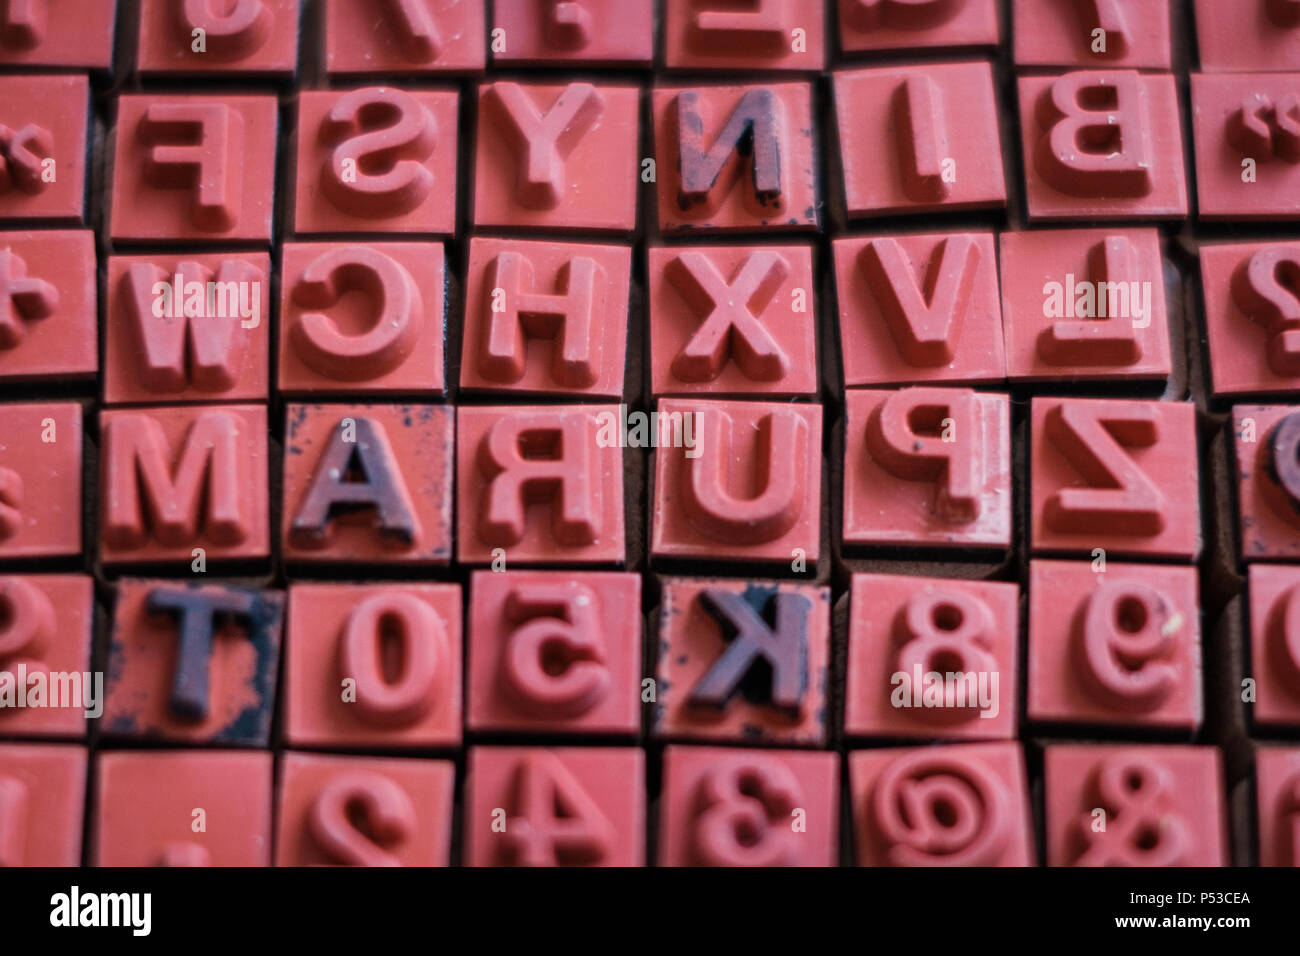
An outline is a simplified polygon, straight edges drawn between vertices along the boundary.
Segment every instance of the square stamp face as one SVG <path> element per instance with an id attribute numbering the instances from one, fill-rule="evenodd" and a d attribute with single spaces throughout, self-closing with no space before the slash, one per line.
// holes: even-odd
<path id="1" fill-rule="evenodd" d="M 1300 72 L 1227 75 L 1194 74 L 1190 76 L 1198 210 L 1202 220 L 1300 220 L 1300 147 L 1294 129 L 1294 97 L 1300 90 Z M 1293 65 L 1300 70 L 1300 58 Z"/>
<path id="2" fill-rule="evenodd" d="M 1171 372 L 1170 340 L 1160 239 L 1156 229 L 1066 229 L 1001 233 L 1002 290 L 1008 376 L 1014 381 L 1063 380 L 1071 381 L 1168 378 Z"/>
<path id="3" fill-rule="evenodd" d="M 293 75 L 297 65 L 301 0 L 258 0 L 254 3 L 217 4 L 185 2 L 178 5 L 170 0 L 141 0 L 136 66 L 141 76 L 198 75 Z"/>
<path id="4" fill-rule="evenodd" d="M 56 220 L 79 223 L 84 222 L 90 121 L 89 82 L 85 75 L 0 76 L 0 168 L 4 169 L 6 188 L 0 192 L 0 222 L 23 222 L 31 220 Z"/>
<path id="5" fill-rule="evenodd" d="M 100 411 L 100 553 L 103 563 L 113 565 L 171 562 L 188 565 L 195 560 L 259 560 L 270 555 L 268 430 L 265 405 L 216 405 L 110 409 Z"/>
<path id="6" fill-rule="evenodd" d="M 233 252 L 187 255 L 111 256 L 108 261 L 104 396 L 106 404 L 242 401 L 266 401 L 269 395 L 271 263 L 267 253 Z"/>
<path id="7" fill-rule="evenodd" d="M 1092 561 L 1035 560 L 1030 563 L 1027 718 L 1034 723 L 1120 727 L 1132 730 L 1159 728 L 1196 733 L 1203 718 L 1198 577 L 1196 568 Z"/>
<path id="8" fill-rule="evenodd" d="M 1172 62 L 1170 4 L 1161 0 L 1144 3 L 1061 3 L 1056 0 L 1013 0 L 1013 56 L 1016 67 L 1046 67 L 1121 68 L 1169 70 Z"/>
<path id="9" fill-rule="evenodd" d="M 629 233 L 636 228 L 637 193 L 640 187 L 640 160 L 637 153 L 640 92 L 635 87 L 573 82 L 566 85 L 526 83 L 503 80 L 479 86 L 474 191 L 474 226 L 508 228 Z"/>
<path id="10" fill-rule="evenodd" d="M 660 800 L 659 866 L 769 867 L 823 867 L 836 865 L 839 827 L 839 758 L 836 754 L 785 750 L 669 745 L 664 752 L 663 788 Z"/>
<path id="11" fill-rule="evenodd" d="M 849 218 L 941 211 L 1000 208 L 1007 203 L 992 72 L 989 63 L 956 63 L 911 67 L 893 66 L 837 72 L 832 76 L 847 212 Z"/>
<path id="12" fill-rule="evenodd" d="M 493 49 L 492 61 L 497 67 L 520 66 L 571 68 L 575 66 L 616 66 L 649 68 L 654 58 L 655 28 L 655 0 L 584 0 L 580 2 L 538 4 L 533 0 L 496 0 L 493 4 L 493 29 L 504 31 L 503 49 Z"/>
<path id="13" fill-rule="evenodd" d="M 0 64 L 9 67 L 24 66 L 108 70 L 112 63 L 117 0 L 64 0 L 59 6 L 52 25 L 47 3 L 11 4 L 14 9 L 7 11 L 6 30 L 0 42 Z"/>
<path id="14" fill-rule="evenodd" d="M 821 554 L 821 406 L 799 403 L 662 399 L 648 428 L 655 447 L 651 556 L 655 558 L 720 560 L 787 566 L 799 556 L 814 564 Z"/>
<path id="15" fill-rule="evenodd" d="M 118 98 L 114 133 L 110 236 L 117 242 L 269 243 L 274 219 L 278 104 L 274 95 L 197 95 L 125 94 Z"/>
<path id="16" fill-rule="evenodd" d="M 871 3 L 860 0 L 835 0 L 841 50 L 846 54 L 998 46 L 1000 34 L 998 5 L 995 0 L 961 0 L 936 4 L 919 4 L 904 2 Z"/>
<path id="17" fill-rule="evenodd" d="M 466 390 L 518 395 L 566 396 L 617 399 L 624 393 L 632 249 L 626 246 L 473 237 L 470 242 L 465 288 L 465 308 L 460 385 Z"/>
<path id="18" fill-rule="evenodd" d="M 956 384 L 1003 381 L 1007 375 L 997 258 L 991 232 L 841 238 L 832 242 L 844 380 L 846 385 Z"/>
<path id="19" fill-rule="evenodd" d="M 1022 76 L 1017 80 L 1028 217 L 1031 221 L 1062 220 L 1089 220 L 1182 219 L 1189 213 L 1178 96 L 1171 73 L 1143 74 L 1131 70 L 1089 69 L 1053 76 Z"/>
<path id="20" fill-rule="evenodd" d="M 277 794 L 277 836 L 275 844 L 275 866 L 381 866 L 440 867 L 449 865 L 453 809 L 455 766 L 451 761 L 351 756 L 323 756 L 288 751 L 282 756 Z"/>
<path id="21" fill-rule="evenodd" d="M 322 584 L 299 582 L 290 585 L 286 636 L 284 738 L 292 747 L 421 748 L 456 746 L 461 740 L 461 589 L 457 584 Z"/>
<path id="22" fill-rule="evenodd" d="M 991 395 L 963 389 L 922 386 L 898 390 L 852 389 L 847 392 L 842 535 L 845 546 L 1006 549 L 1010 546 L 1012 530 L 1010 402 L 1007 395 Z"/>
<path id="23" fill-rule="evenodd" d="M 258 747 L 267 747 L 279 666 L 284 601 L 283 592 L 230 585 L 203 585 L 177 581 L 124 579 L 119 583 L 109 648 L 107 698 L 103 716 L 103 732 L 114 737 Z"/>
<path id="24" fill-rule="evenodd" d="M 1017 725 L 1019 587 L 1013 583 L 954 580 L 897 575 L 855 574 L 851 580 L 847 683 L 845 695 L 845 732 L 853 737 L 888 738 L 979 739 L 1014 738 Z"/>
<path id="25" fill-rule="evenodd" d="M 1223 802 L 1224 782 L 1219 749 L 1208 746 L 1056 745 L 1048 745 L 1044 755 L 1046 856 L 1048 866 L 1128 866 L 1151 867 L 1184 866 L 1220 867 L 1228 865 L 1228 845 Z M 1104 819 L 1104 831 L 1094 824 Z"/>
<path id="26" fill-rule="evenodd" d="M 1194 407 L 1191 403 L 1100 399 L 1048 398 L 1034 398 L 1031 405 L 1031 540 L 1034 553 L 1093 555 L 1094 549 L 1103 548 L 1107 556 L 1155 557 L 1194 560 L 1202 550 Z"/>
<path id="27" fill-rule="evenodd" d="M 1024 756 L 1019 742 L 965 743 L 919 748 L 860 750 L 849 753 L 850 790 L 858 866 L 1033 866 L 1036 861 Z M 927 838 L 939 829 L 945 832 L 942 841 Z"/>
<path id="28" fill-rule="evenodd" d="M 0 232 L 0 382 L 54 381 L 93 378 L 98 369 L 97 270 L 94 233 L 88 230 Z"/>
<path id="29" fill-rule="evenodd" d="M 817 164 L 811 108 L 811 85 L 807 83 L 778 83 L 766 85 L 680 87 L 656 86 L 652 93 L 659 228 L 663 234 L 732 231 L 817 231 Z"/>
<path id="30" fill-rule="evenodd" d="M 812 251 L 808 246 L 712 246 L 705 248 L 657 247 L 648 250 L 651 386 L 653 395 L 815 396 L 817 391 L 816 319 Z"/>
<path id="31" fill-rule="evenodd" d="M 747 581 L 674 578 L 665 582 L 660 609 L 653 734 L 660 739 L 761 743 L 767 746 L 824 746 L 828 735 L 828 709 L 830 601 L 829 588 L 773 581 Z"/>
<path id="32" fill-rule="evenodd" d="M 75 403 L 0 404 L 0 416 L 6 424 L 0 438 L 0 559 L 55 557 L 82 553 L 82 486 L 83 458 L 82 405 Z"/>
<path id="33" fill-rule="evenodd" d="M 1200 246 L 1200 269 L 1213 394 L 1230 396 L 1257 393 L 1300 393 L 1300 242 L 1209 244 Z"/>
<path id="34" fill-rule="evenodd" d="M 294 224 L 295 234 L 342 233 L 377 234 L 399 233 L 453 234 L 456 229 L 458 94 L 455 90 L 405 90 L 384 85 L 347 90 L 302 92 L 298 96 L 297 152 Z"/>
<path id="35" fill-rule="evenodd" d="M 325 405 L 291 404 L 286 409 L 284 492 L 281 537 L 284 559 L 291 563 L 365 562 L 370 564 L 447 565 L 451 558 L 452 525 L 453 413 L 449 408 L 431 405 Z"/>
<path id="36" fill-rule="evenodd" d="M 619 572 L 475 571 L 471 579 L 468 650 L 468 726 L 473 731 L 636 736 L 641 727 L 641 579 L 637 574 Z"/>
<path id="37" fill-rule="evenodd" d="M 263 867 L 271 865 L 273 757 L 270 753 L 192 750 L 167 752 L 106 752 L 97 757 L 94 864 L 101 867 L 157 867 L 168 866 Z"/>
<path id="38" fill-rule="evenodd" d="M 398 73 L 408 75 L 481 72 L 485 64 L 487 47 L 485 5 L 481 0 L 402 0 L 396 4 L 387 0 L 324 0 L 324 66 L 329 75 Z"/>
<path id="39" fill-rule="evenodd" d="M 79 574 L 33 575 L 0 575 L 0 735 L 7 737 L 83 737 L 87 730 L 87 714 L 94 715 L 103 702 L 102 683 L 96 684 L 91 669 L 91 647 L 94 615 L 92 578 Z"/>
<path id="40" fill-rule="evenodd" d="M 77 867 L 81 864 L 87 770 L 87 750 L 81 746 L 54 744 L 20 744 L 0 743 L 0 786 L 6 794 L 6 838 L 2 863 L 7 867 Z"/>
<path id="41" fill-rule="evenodd" d="M 443 245 L 438 242 L 287 243 L 282 247 L 279 322 L 279 389 L 288 395 L 418 393 L 441 396 L 444 389 L 445 290 Z"/>
<path id="42" fill-rule="evenodd" d="M 1256 749 L 1255 756 L 1256 792 L 1257 806 L 1259 862 L 1260 866 L 1295 866 L 1300 863 L 1300 835 L 1296 830 L 1297 793 L 1300 788 L 1300 748 L 1288 749 L 1268 747 Z"/>
<path id="43" fill-rule="evenodd" d="M 1232 0 L 1193 0 L 1201 71 L 1208 73 L 1259 71 L 1294 71 L 1300 62 L 1300 23 L 1295 14 L 1295 4 L 1289 0 L 1264 0 L 1245 6 Z"/>
<path id="44" fill-rule="evenodd" d="M 1300 728 L 1300 568 L 1274 565 L 1252 564 L 1248 572 L 1249 675 L 1255 680 L 1255 699 L 1250 708 L 1250 715 L 1255 726 L 1271 728 Z"/>
<path id="45" fill-rule="evenodd" d="M 1239 405 L 1233 408 L 1232 428 L 1235 454 L 1241 557 L 1245 562 L 1274 560 L 1289 561 L 1300 559 L 1300 452 L 1300 407 Z"/>
<path id="46" fill-rule="evenodd" d="M 464 807 L 464 863 L 470 866 L 595 866 L 638 867 L 644 865 L 645 793 L 645 752 L 635 748 L 594 747 L 572 748 L 512 747 L 477 747 L 470 749 Z"/>
<path id="47" fill-rule="evenodd" d="M 669 70 L 700 71 L 719 69 L 734 71 L 821 71 L 825 66 L 826 17 L 822 0 L 764 0 L 758 3 L 737 4 L 726 0 L 665 0 L 663 12 L 665 64 Z"/>
<path id="48" fill-rule="evenodd" d="M 622 436 L 618 431 L 620 411 L 616 406 L 551 405 L 547 406 L 462 406 L 457 409 L 457 560 L 462 563 L 479 565 L 503 559 L 509 564 L 622 564 L 626 561 Z"/>

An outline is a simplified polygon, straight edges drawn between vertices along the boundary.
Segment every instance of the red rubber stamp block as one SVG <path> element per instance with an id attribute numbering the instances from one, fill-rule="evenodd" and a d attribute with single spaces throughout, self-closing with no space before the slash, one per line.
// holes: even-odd
<path id="1" fill-rule="evenodd" d="M 277 801 L 278 819 L 275 858 L 276 866 L 449 866 L 455 768 L 450 761 L 314 755 L 287 752 L 282 759 Z"/>
<path id="2" fill-rule="evenodd" d="M 644 865 L 645 795 L 644 751 L 632 748 L 571 748 L 477 747 L 470 750 L 464 808 L 465 864 L 471 866 L 524 866 L 528 867 L 593 866 L 635 867 Z"/>
<path id="3" fill-rule="evenodd" d="M 1010 546 L 1012 530 L 1010 404 L 1008 396 L 982 394 L 968 389 L 916 387 L 896 391 L 849 389 L 846 409 L 843 538 L 846 545 L 1005 549 Z"/>
<path id="4" fill-rule="evenodd" d="M 1192 112 L 1199 217 L 1208 220 L 1300 220 L 1300 71 L 1284 74 L 1255 73 L 1229 76 L 1193 74 L 1191 78 Z"/>
<path id="5" fill-rule="evenodd" d="M 453 422 L 451 409 L 430 405 L 293 405 L 287 407 L 282 549 L 287 562 L 371 562 L 385 564 L 447 565 L 451 559 Z"/>
<path id="6" fill-rule="evenodd" d="M 794 71 L 821 71 L 825 65 L 825 13 L 821 0 L 750 0 L 738 3 L 733 0 L 664 0 L 665 65 L 669 70 Z"/>
<path id="7" fill-rule="evenodd" d="M 284 718 L 286 743 L 295 747 L 437 747 L 458 745 L 461 738 L 461 591 L 456 584 L 389 584 L 375 585 L 294 583 L 289 589 Z"/>
<path id="8" fill-rule="evenodd" d="M 1046 857 L 1048 866 L 1228 866 L 1228 848 L 1223 805 L 1224 782 L 1219 750 L 1208 746 L 1056 745 L 1045 748 L 1045 821 Z"/>
<path id="9" fill-rule="evenodd" d="M 782 83 L 769 85 L 684 87 L 655 87 L 652 96 L 659 228 L 664 234 L 702 231 L 814 231 L 818 229 L 816 175 L 810 83 Z"/>
<path id="10" fill-rule="evenodd" d="M 654 56 L 654 37 L 655 3 L 651 0 L 495 0 L 493 7 L 493 61 L 497 66 L 580 67 L 602 66 L 651 67 Z"/>
<path id="11" fill-rule="evenodd" d="M 75 403 L 0 404 L 0 419 L 5 423 L 0 438 L 0 559 L 56 557 L 82 553 L 82 406 Z"/>
<path id="12" fill-rule="evenodd" d="M 631 249 L 625 246 L 509 240 L 475 237 L 470 242 L 465 291 L 464 339 L 460 385 L 465 390 L 517 395 L 587 396 L 617 400 L 623 393 L 627 338 L 631 264 Z"/>
<path id="13" fill-rule="evenodd" d="M 660 606 L 656 701 L 654 706 L 653 733 L 659 738 L 820 747 L 827 741 L 830 607 L 829 588 L 789 583 L 677 578 L 666 581 Z"/>
<path id="14" fill-rule="evenodd" d="M 1130 728 L 1165 728 L 1195 733 L 1202 723 L 1200 616 L 1196 568 L 1078 561 L 1035 560 L 1030 563 L 1027 718 L 1034 722 Z"/>
<path id="15" fill-rule="evenodd" d="M 471 580 L 468 655 L 468 726 L 475 731 L 637 735 L 640 729 L 641 681 L 641 583 L 639 575 L 619 572 L 475 571 Z"/>
<path id="16" fill-rule="evenodd" d="M 1260 748 L 1255 751 L 1259 862 L 1260 866 L 1300 866 L 1300 749 Z"/>
<path id="17" fill-rule="evenodd" d="M 1292 728 L 1300 727 L 1300 568 L 1254 564 L 1249 569 L 1250 674 L 1255 681 L 1255 700 L 1249 712 L 1256 726 Z"/>
<path id="18" fill-rule="evenodd" d="M 622 435 L 617 434 L 619 411 L 615 406 L 550 406 L 476 407 L 462 406 L 457 409 L 457 561 L 468 564 L 485 564 L 503 558 L 506 562 L 559 564 L 624 563 L 626 555 L 624 509 Z"/>
<path id="19" fill-rule="evenodd" d="M 87 767 L 87 750 L 81 746 L 40 744 L 0 744 L 0 865 L 7 867 L 77 867 L 81 861 Z"/>
<path id="20" fill-rule="evenodd" d="M 278 113 L 277 99 L 271 95 L 182 95 L 126 94 L 117 99 L 110 230 L 112 240 L 127 242 L 268 242 L 272 234 Z"/>
<path id="21" fill-rule="evenodd" d="M 236 0 L 219 4 L 206 0 L 141 0 L 136 68 L 142 76 L 266 74 L 288 76 L 294 73 L 297 63 L 300 0 Z"/>
<path id="22" fill-rule="evenodd" d="M 193 255 L 111 256 L 108 262 L 106 344 L 104 395 L 107 404 L 212 401 L 265 401 L 269 396 L 270 306 L 271 266 L 268 254 L 234 252 Z"/>
<path id="23" fill-rule="evenodd" d="M 852 217 L 1004 207 L 1007 198 L 991 65 L 987 63 L 957 63 L 907 67 L 895 66 L 835 72 L 833 82 L 847 212 Z"/>
<path id="24" fill-rule="evenodd" d="M 93 624 L 93 581 L 87 576 L 79 574 L 0 576 L 0 735 L 7 737 L 84 737 L 87 715 L 99 716 L 98 709 L 103 706 L 102 681 L 97 685 L 91 670 L 91 647 Z"/>
<path id="25" fill-rule="evenodd" d="M 19 0 L 6 3 L 0 11 L 0 65 L 108 70 L 112 63 L 117 0 L 65 0 L 54 5 L 47 0 Z"/>
<path id="26" fill-rule="evenodd" d="M 1200 246 L 1200 258 L 1203 296 L 1213 392 L 1218 395 L 1300 391 L 1300 243 L 1272 242 Z"/>
<path id="27" fill-rule="evenodd" d="M 1188 214 L 1188 203 L 1177 92 L 1172 74 L 1147 75 L 1125 70 L 1082 70 L 1058 76 L 1023 76 L 1018 79 L 1021 130 L 1029 220 L 1093 220 L 1180 219 Z"/>
<path id="28" fill-rule="evenodd" d="M 458 94 L 454 91 L 412 90 L 376 86 L 344 91 L 311 91 L 299 93 L 298 106 L 294 228 L 296 233 L 396 233 L 453 234 L 456 226 Z"/>
<path id="29" fill-rule="evenodd" d="M 85 211 L 86 176 L 89 164 L 87 152 L 90 119 L 89 86 L 86 75 L 48 76 L 0 76 L 0 220 L 59 220 L 83 222 Z"/>
<path id="30" fill-rule="evenodd" d="M 270 554 L 268 476 L 268 432 L 265 406 L 226 405 L 216 406 L 102 410 L 100 414 L 101 559 L 106 564 L 265 558 Z"/>
<path id="31" fill-rule="evenodd" d="M 271 865 L 273 756 L 268 752 L 192 751 L 164 752 L 110 752 L 99 755 L 97 763 L 94 864 L 103 867 L 263 867 Z"/>
<path id="32" fill-rule="evenodd" d="M 1195 20 L 1201 68 L 1204 72 L 1240 72 L 1253 70 L 1294 71 L 1300 63 L 1300 5 L 1291 0 L 1194 0 Z"/>
<path id="33" fill-rule="evenodd" d="M 105 733 L 121 737 L 259 747 L 267 747 L 279 664 L 284 598 L 282 592 L 223 585 L 206 585 L 158 580 L 125 579 L 119 583 L 109 652 L 107 699 L 103 717 Z"/>
<path id="34" fill-rule="evenodd" d="M 669 745 L 664 752 L 664 782 L 660 801 L 659 866 L 772 867 L 823 867 L 836 866 L 839 824 L 839 757 L 829 753 Z"/>
<path id="35" fill-rule="evenodd" d="M 843 238 L 832 241 L 837 294 L 844 381 L 847 386 L 935 383 L 940 384 L 1002 381 L 1007 377 L 997 262 L 992 232 Z"/>
<path id="36" fill-rule="evenodd" d="M 850 789 L 858 866 L 1031 866 L 1036 863 L 1024 759 L 1020 744 L 1012 742 L 954 744 L 934 747 L 853 751 L 849 756 Z"/>
<path id="37" fill-rule="evenodd" d="M 965 47 L 996 47 L 1000 41 L 999 13 L 995 0 L 837 0 L 840 44 L 843 53 L 953 49 Z"/>
<path id="38" fill-rule="evenodd" d="M 1137 3 L 1113 0 L 1013 0 L 1013 24 L 1014 62 L 1017 67 L 1082 67 L 1169 70 L 1172 62 L 1170 13 L 1167 0 L 1147 0 Z"/>
<path id="39" fill-rule="evenodd" d="M 657 247 L 648 250 L 652 395 L 776 395 L 815 397 L 817 390 L 816 323 L 812 250 L 807 246 L 713 246 L 705 248 Z"/>
<path id="40" fill-rule="evenodd" d="M 1031 406 L 1031 539 L 1034 553 L 1077 553 L 1091 555 L 1099 547 L 1109 555 L 1195 559 L 1201 551 L 1195 410 L 1191 403 L 1118 400 L 1035 398 Z"/>
<path id="41" fill-rule="evenodd" d="M 440 396 L 444 389 L 444 341 L 445 333 L 444 252 L 441 242 L 404 242 L 363 244 L 339 243 L 286 243 L 281 254 L 279 387 L 283 394 L 354 393 L 370 394 L 425 392 Z"/>
<path id="42" fill-rule="evenodd" d="M 500 80 L 479 88 L 474 201 L 474 226 L 562 230 L 595 230 L 627 233 L 635 229 L 639 166 L 637 153 L 639 94 L 637 88 L 576 82 L 565 85 L 527 84 Z"/>
<path id="43" fill-rule="evenodd" d="M 1244 561 L 1300 559 L 1300 407 L 1238 405 L 1233 408 L 1233 432 L 1237 469 L 1237 498 L 1240 520 L 1241 556 Z"/>
<path id="44" fill-rule="evenodd" d="M 1000 240 L 1008 376 L 1014 381 L 1070 381 L 1168 378 L 1172 370 L 1160 240 L 1156 229 L 1064 229 L 1001 233 Z"/>
<path id="45" fill-rule="evenodd" d="M 482 72 L 486 61 L 485 4 L 480 0 L 325 0 L 324 65 L 330 75 L 397 73 L 409 75 Z"/>
<path id="46" fill-rule="evenodd" d="M 1019 587 L 1011 583 L 955 580 L 895 575 L 861 574 L 852 575 L 844 732 L 855 737 L 961 739 L 1015 738 L 1017 723 Z"/>
<path id="47" fill-rule="evenodd" d="M 90 230 L 67 231 L 0 232 L 0 381 L 65 380 L 93 377 L 98 370 L 96 262 L 94 235 Z"/>
<path id="48" fill-rule="evenodd" d="M 820 555 L 822 407 L 818 405 L 776 402 L 706 401 L 661 399 L 652 429 L 656 443 L 651 555 L 656 558 L 688 558 L 788 565 L 797 556 L 815 564 Z"/>

